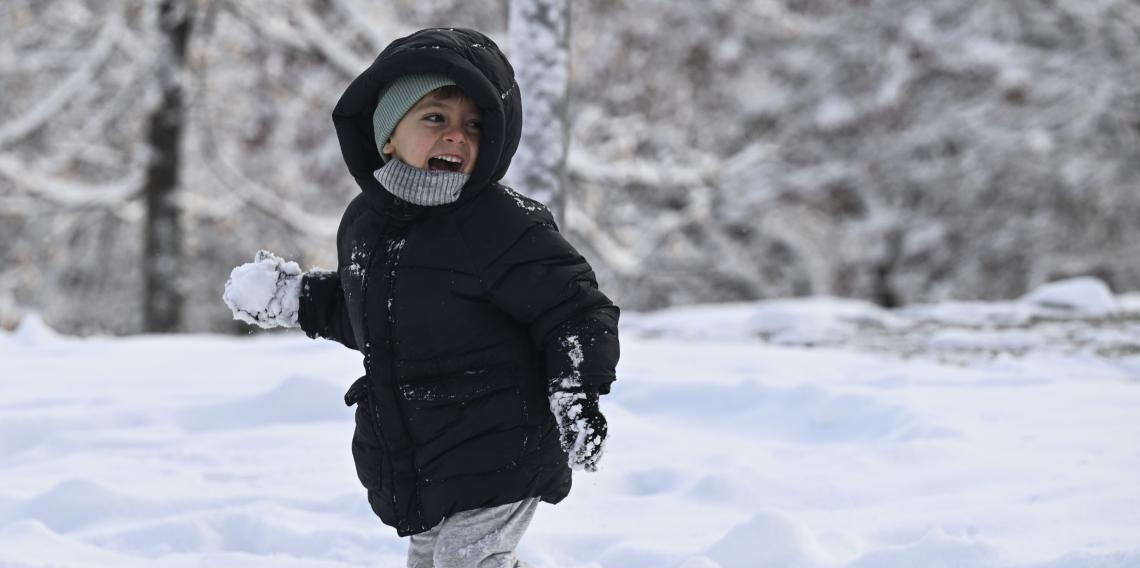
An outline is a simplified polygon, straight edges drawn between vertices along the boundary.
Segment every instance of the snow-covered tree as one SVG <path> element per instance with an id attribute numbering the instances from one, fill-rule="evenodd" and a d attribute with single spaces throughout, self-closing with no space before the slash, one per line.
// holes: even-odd
<path id="1" fill-rule="evenodd" d="M 871 298 L 887 305 L 943 298 L 1013 298 L 1040 282 L 1076 274 L 1098 274 L 1119 290 L 1140 288 L 1140 252 L 1135 218 L 1140 211 L 1140 128 L 1140 7 L 1134 2 L 1052 3 L 1029 0 L 820 2 L 810 1 L 674 3 L 667 12 L 649 0 L 615 3 L 597 0 L 574 6 L 584 23 L 572 35 L 577 73 L 571 84 L 574 105 L 570 174 L 575 192 L 568 214 L 583 222 L 568 225 L 602 262 L 602 276 L 636 306 L 819 293 Z"/>
<path id="2" fill-rule="evenodd" d="M 185 295 L 182 330 L 237 330 L 219 296 L 228 271 L 265 247 L 308 267 L 331 265 L 338 217 L 357 189 L 346 173 L 328 115 L 344 87 L 390 40 L 425 26 L 471 26 L 485 31 L 508 49 L 523 84 L 524 110 L 569 114 L 568 128 L 529 130 L 558 120 L 527 118 L 528 132 L 508 181 L 551 201 L 566 235 L 590 257 L 605 288 L 626 308 L 808 294 L 850 295 L 890 305 L 948 298 L 1009 298 L 1051 279 L 1082 274 L 1098 275 L 1118 291 L 1140 289 L 1140 160 L 1140 5 L 1126 0 L 1059 3 L 1036 0 L 873 0 L 858 2 L 713 0 L 701 3 L 587 0 L 575 4 L 573 29 L 560 3 L 515 3 L 514 15 L 536 14 L 547 27 L 512 23 L 510 2 L 317 0 L 193 0 L 185 67 L 181 180 L 174 200 L 183 233 L 178 287 Z M 0 325 L 10 325 L 27 310 L 40 310 L 51 325 L 72 332 L 135 332 L 143 330 L 145 182 L 153 151 L 147 140 L 148 120 L 162 104 L 160 3 L 147 0 L 10 0 L 0 5 Z M 560 197 L 527 185 L 527 160 L 559 145 L 531 137 L 544 135 L 570 140 L 564 179 Z M 539 92 L 557 93 L 563 66 L 570 96 L 562 108 Z M 558 167 L 535 161 L 534 180 Z"/>
<path id="3" fill-rule="evenodd" d="M 163 0 L 158 9 L 159 55 L 156 73 L 161 99 L 148 116 L 146 137 L 149 153 L 143 188 L 146 207 L 145 233 L 143 250 L 144 294 L 143 309 L 144 329 L 149 332 L 176 332 L 182 326 L 183 298 L 181 271 L 183 240 L 181 212 L 177 199 L 183 161 L 181 153 L 185 116 L 183 88 L 187 48 L 190 38 L 193 16 L 191 0 Z"/>
<path id="4" fill-rule="evenodd" d="M 558 215 L 565 209 L 561 205 L 565 182 L 565 163 L 569 139 L 568 106 L 570 14 L 568 0 L 511 0 L 510 6 L 509 34 L 510 38 L 509 52 L 523 99 L 523 130 L 521 142 L 513 161 L 508 182 L 524 193 L 551 205 Z"/>

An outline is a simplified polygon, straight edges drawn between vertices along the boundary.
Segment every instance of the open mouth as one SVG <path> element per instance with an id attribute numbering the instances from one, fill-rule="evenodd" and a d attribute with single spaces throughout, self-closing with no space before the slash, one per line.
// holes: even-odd
<path id="1" fill-rule="evenodd" d="M 432 171 L 449 171 L 456 172 L 460 171 L 464 163 L 462 159 L 453 155 L 442 155 L 433 157 L 428 160 L 428 169 Z"/>

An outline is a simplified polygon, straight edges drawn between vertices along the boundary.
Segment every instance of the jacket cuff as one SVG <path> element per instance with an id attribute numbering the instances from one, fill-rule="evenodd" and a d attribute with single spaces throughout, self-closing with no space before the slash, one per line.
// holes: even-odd
<path id="1" fill-rule="evenodd" d="M 616 378 L 616 365 L 620 355 L 616 315 L 607 312 L 594 312 L 585 318 L 566 323 L 558 331 L 545 349 L 546 371 L 551 392 L 574 388 L 606 394 L 610 393 L 610 385 Z"/>
<path id="2" fill-rule="evenodd" d="M 303 274 L 299 302 L 298 323 L 307 336 L 311 338 L 326 337 L 323 323 L 327 316 L 322 317 L 322 313 L 327 310 L 327 306 L 322 305 L 319 299 L 332 297 L 339 292 L 339 279 L 334 271 L 312 270 Z"/>

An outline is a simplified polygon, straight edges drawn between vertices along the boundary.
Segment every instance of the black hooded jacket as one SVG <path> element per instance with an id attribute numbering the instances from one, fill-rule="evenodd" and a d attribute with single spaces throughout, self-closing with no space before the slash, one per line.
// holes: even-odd
<path id="1" fill-rule="evenodd" d="M 583 257 L 561 237 L 546 207 L 499 184 L 520 141 L 521 104 L 511 65 L 490 39 L 474 30 L 430 28 L 395 41 L 347 88 L 332 115 L 347 167 L 363 191 L 348 205 L 337 235 L 338 267 L 335 273 L 312 272 L 305 276 L 300 308 L 300 326 L 310 336 L 332 339 L 363 353 L 365 373 L 346 394 L 346 402 L 358 404 L 352 449 L 358 472 L 375 513 L 402 536 L 426 531 L 452 513 L 514 502 L 532 496 L 554 503 L 567 496 L 572 479 L 546 395 L 561 378 L 580 377 L 586 387 L 608 392 L 618 358 L 617 309 L 597 288 L 594 273 Z M 418 72 L 447 74 L 479 107 L 483 120 L 476 166 L 457 203 L 421 208 L 390 195 L 372 176 L 382 164 L 374 139 L 371 116 L 382 88 L 399 75 Z"/>

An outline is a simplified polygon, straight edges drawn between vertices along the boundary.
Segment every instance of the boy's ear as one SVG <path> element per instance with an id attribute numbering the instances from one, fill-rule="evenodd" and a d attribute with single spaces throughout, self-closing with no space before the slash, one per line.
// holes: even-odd
<path id="1" fill-rule="evenodd" d="M 388 155 L 394 155 L 395 147 L 390 138 L 385 143 L 381 150 L 382 153 Z"/>

